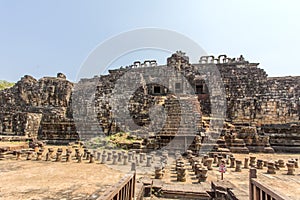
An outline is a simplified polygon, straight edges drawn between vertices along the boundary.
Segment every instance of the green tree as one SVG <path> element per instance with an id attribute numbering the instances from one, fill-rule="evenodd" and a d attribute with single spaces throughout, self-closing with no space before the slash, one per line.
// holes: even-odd
<path id="1" fill-rule="evenodd" d="M 0 90 L 2 90 L 13 86 L 14 84 L 15 83 L 11 83 L 4 80 L 0 80 Z"/>

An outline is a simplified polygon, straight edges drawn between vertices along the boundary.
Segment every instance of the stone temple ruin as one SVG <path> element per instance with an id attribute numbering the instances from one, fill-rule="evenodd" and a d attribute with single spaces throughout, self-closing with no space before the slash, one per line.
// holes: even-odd
<path id="1" fill-rule="evenodd" d="M 109 135 L 126 130 L 136 130 L 132 134 L 142 135 L 147 132 L 142 145 L 136 147 L 145 150 L 157 149 L 168 144 L 168 148 L 181 148 L 197 151 L 202 147 L 209 146 L 218 151 L 225 151 L 249 153 L 249 151 L 270 152 L 300 152 L 300 91 L 299 87 L 300 77 L 296 76 L 280 77 L 269 77 L 264 70 L 258 67 L 259 63 L 250 63 L 241 56 L 237 58 L 229 58 L 225 55 L 221 55 L 216 58 L 212 56 L 201 56 L 199 63 L 191 64 L 187 56 L 181 52 L 177 52 L 167 59 L 167 64 L 159 67 L 155 61 L 136 62 L 131 66 L 113 70 L 109 70 L 109 74 L 87 79 L 83 79 L 78 83 L 69 82 L 64 75 L 60 73 L 55 77 L 45 77 L 37 80 L 30 76 L 26 75 L 12 87 L 0 92 L 0 130 L 1 140 L 27 140 L 36 139 L 58 144 L 62 144 L 92 136 L 97 136 L 100 127 L 105 135 Z M 210 129 L 210 122 L 212 118 L 212 105 L 216 99 L 211 99 L 210 91 L 217 88 L 222 84 L 225 96 L 217 97 L 226 101 L 226 115 L 222 132 L 216 143 L 202 143 L 213 134 Z M 209 75 L 206 70 L 215 65 L 221 77 L 221 82 L 214 82 L 214 88 L 210 88 L 208 79 Z M 160 113 L 160 109 L 165 109 L 165 119 L 151 121 L 151 112 Z M 152 77 L 163 77 L 158 84 L 146 84 Z M 151 130 L 146 127 L 152 123 L 161 129 L 157 130 Z M 191 87 L 195 93 L 187 95 L 183 92 Z M 92 104 L 87 101 L 87 97 L 93 97 Z M 203 74 L 196 71 L 195 67 L 202 69 Z M 75 123 L 79 113 L 82 119 Z M 131 93 L 137 82 L 139 86 Z M 128 112 L 124 111 L 124 106 L 128 107 Z M 152 73 L 144 76 L 145 71 Z M 135 127 L 142 127 L 141 132 Z M 127 123 L 129 119 L 135 123 Z M 130 75 L 130 81 L 125 78 Z M 127 100 L 124 96 L 131 97 Z"/>

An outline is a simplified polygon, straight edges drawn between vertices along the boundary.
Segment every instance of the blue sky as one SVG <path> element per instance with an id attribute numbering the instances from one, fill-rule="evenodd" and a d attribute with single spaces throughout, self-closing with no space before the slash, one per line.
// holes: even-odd
<path id="1" fill-rule="evenodd" d="M 300 75 L 300 58 L 299 54 L 300 40 L 300 14 L 298 1 L 254 0 L 250 1 L 230 0 L 197 0 L 193 1 L 159 0 L 143 1 L 139 0 L 118 1 L 114 0 L 108 1 L 47 0 L 43 1 L 33 0 L 20 1 L 12 0 L 0 0 L 0 62 L 1 70 L 0 79 L 16 81 L 26 74 L 39 78 L 45 76 L 55 76 L 57 72 L 64 72 L 70 80 L 75 80 L 81 64 L 93 49 L 100 43 L 109 38 L 122 32 L 138 28 L 153 27 L 172 30 L 183 34 L 197 42 L 208 54 L 220 55 L 224 53 L 231 57 L 238 57 L 241 53 L 249 61 L 260 63 L 260 67 L 265 69 L 270 76 Z M 158 55 L 157 54 L 140 56 L 137 60 L 146 58 L 153 59 Z M 158 58 L 160 63 L 164 59 Z M 127 65 L 131 63 L 123 63 Z"/>

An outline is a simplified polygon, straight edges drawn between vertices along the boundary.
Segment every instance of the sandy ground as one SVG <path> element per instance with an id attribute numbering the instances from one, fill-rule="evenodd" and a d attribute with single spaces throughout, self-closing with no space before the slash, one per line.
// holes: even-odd
<path id="1" fill-rule="evenodd" d="M 15 160 L 15 155 L 0 161 L 0 200 L 13 200 L 17 199 L 26 200 L 44 200 L 49 199 L 72 200 L 95 199 L 99 196 L 111 186 L 117 183 L 123 176 L 126 172 L 130 171 L 130 165 L 123 166 L 120 162 L 117 166 L 113 166 L 109 163 L 106 165 L 96 163 L 90 164 L 86 159 L 81 163 L 77 163 L 75 159 L 68 163 L 64 162 L 54 162 L 54 160 L 49 162 L 32 160 L 27 162 L 24 154 L 20 161 Z M 187 162 L 187 182 L 176 182 L 176 175 L 174 161 L 170 158 L 169 164 L 166 168 L 166 172 L 162 181 L 168 184 L 174 184 L 174 187 L 188 184 L 199 185 L 196 176 Z M 242 172 L 235 172 L 235 168 L 227 168 L 227 172 L 224 175 L 224 179 L 230 181 L 241 193 L 248 194 L 248 183 L 249 169 L 242 169 Z M 287 159 L 296 158 L 300 159 L 300 154 L 234 154 L 235 157 L 243 161 L 245 157 L 255 156 L 259 159 L 268 160 L 274 160 L 283 159 L 286 163 Z M 206 182 L 201 184 L 203 189 L 209 190 L 211 181 L 218 181 L 221 177 L 217 167 L 213 163 L 213 170 L 208 172 L 208 178 Z M 150 168 L 145 168 L 145 162 L 137 167 L 138 178 L 143 176 L 154 177 L 154 165 Z M 289 185 L 289 178 L 286 174 L 287 169 L 282 169 L 276 173 L 277 180 L 282 176 L 284 181 L 278 189 L 282 190 Z M 297 181 L 299 177 L 299 188 L 300 186 L 300 171 L 298 167 L 296 171 L 297 176 L 292 177 Z M 265 176 L 267 169 L 258 170 L 258 176 Z M 300 196 L 300 190 L 292 192 Z M 65 152 L 67 147 L 63 147 Z"/>
<path id="2" fill-rule="evenodd" d="M 74 199 L 95 199 L 109 187 L 117 183 L 125 174 L 121 172 L 110 168 L 105 165 L 95 163 L 91 164 L 84 160 L 82 163 L 78 163 L 74 160 L 68 163 L 64 162 L 56 162 L 52 161 L 48 162 L 31 160 L 26 162 L 25 157 L 18 161 L 13 157 L 9 159 L 0 160 L 0 200 L 14 200 L 18 199 L 27 200 L 38 200 L 59 199 L 63 200 Z"/>

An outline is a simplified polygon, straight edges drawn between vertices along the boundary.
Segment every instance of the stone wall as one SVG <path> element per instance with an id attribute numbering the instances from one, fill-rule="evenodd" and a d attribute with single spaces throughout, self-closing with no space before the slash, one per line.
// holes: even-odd
<path id="1" fill-rule="evenodd" d="M 28 75 L 25 76 L 12 87 L 0 92 L 0 102 L 2 106 L 0 108 L 0 134 L 4 135 L 19 136 L 23 136 L 29 139 L 32 138 L 36 138 L 50 140 L 73 140 L 78 138 L 72 116 L 70 105 L 73 83 L 69 82 L 62 73 L 58 73 L 56 77 L 45 77 L 37 80 Z"/>
<path id="2" fill-rule="evenodd" d="M 132 65 L 124 68 L 109 70 L 109 74 L 87 79 L 83 79 L 75 85 L 66 79 L 64 75 L 60 73 L 55 77 L 45 77 L 37 80 L 30 76 L 25 76 L 11 88 L 0 91 L 0 135 L 20 135 L 54 141 L 67 141 L 79 139 L 86 139 L 96 136 L 101 132 L 108 135 L 121 131 L 137 129 L 136 134 L 147 134 L 159 137 L 162 144 L 164 139 L 175 136 L 169 128 L 176 127 L 180 123 L 185 123 L 193 114 L 197 135 L 209 131 L 209 127 L 199 124 L 203 116 L 216 118 L 219 116 L 213 116 L 212 109 L 221 112 L 224 107 L 221 102 L 226 99 L 226 121 L 234 125 L 234 130 L 230 130 L 229 136 L 233 132 L 236 138 L 243 145 L 248 147 L 260 145 L 265 148 L 269 146 L 268 137 L 274 146 L 280 143 L 279 138 L 285 138 L 284 145 L 291 141 L 294 147 L 300 146 L 296 137 L 300 132 L 298 124 L 300 116 L 299 89 L 300 77 L 269 77 L 264 70 L 258 67 L 259 63 L 250 63 L 241 56 L 237 58 L 228 58 L 225 54 L 218 57 L 210 56 L 202 56 L 198 64 L 190 64 L 187 56 L 182 52 L 177 52 L 168 57 L 166 65 L 160 66 L 154 61 L 136 62 Z M 151 115 L 159 116 L 163 110 L 167 113 L 165 125 L 161 126 L 163 119 L 156 121 L 151 120 Z M 246 126 L 255 127 L 255 136 L 248 137 L 241 131 Z M 197 98 L 200 104 L 191 110 L 186 109 L 184 105 L 194 105 Z M 185 119 L 171 118 L 174 113 L 184 116 Z M 191 129 L 184 135 L 194 135 L 196 131 Z M 162 128 L 159 130 L 151 130 L 151 126 Z M 221 79 L 211 78 L 219 73 Z M 210 98 L 212 90 L 216 94 L 214 98 Z M 128 126 L 128 120 L 134 121 Z M 292 126 L 292 129 L 280 125 Z M 172 100 L 172 95 L 177 97 Z M 125 106 L 129 111 L 125 112 Z M 217 70 L 213 70 L 214 65 Z M 224 94 L 222 88 L 224 84 Z M 187 131 L 189 126 L 185 126 Z M 181 104 L 186 101 L 183 106 Z"/>

